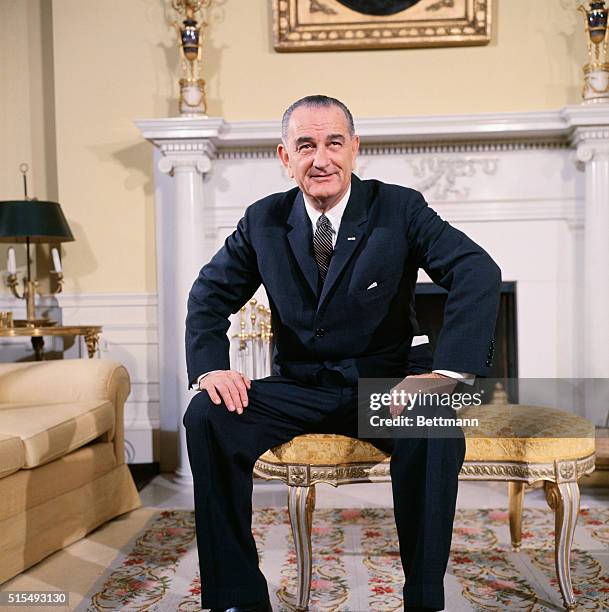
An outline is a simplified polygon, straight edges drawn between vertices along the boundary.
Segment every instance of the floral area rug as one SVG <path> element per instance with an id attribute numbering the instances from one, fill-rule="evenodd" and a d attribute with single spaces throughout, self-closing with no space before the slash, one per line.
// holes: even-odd
<path id="1" fill-rule="evenodd" d="M 509 544 L 508 514 L 505 510 L 466 510 L 458 510 L 455 522 L 451 559 L 445 582 L 447 611 L 482 610 L 554 611 L 563 609 L 554 570 L 553 541 L 554 517 L 549 510 L 525 509 L 523 524 L 523 545 L 520 553 L 513 553 Z M 313 539 L 313 575 L 310 611 L 402 611 L 402 574 L 392 509 L 372 509 L 320 509 L 315 511 Z M 201 585 L 198 573 L 193 512 L 185 510 L 169 510 L 156 513 L 100 578 L 77 608 L 81 612 L 108 610 L 199 611 Z M 576 533 L 572 561 L 573 582 L 580 610 L 609 610 L 609 509 L 582 509 Z M 254 512 L 253 527 L 274 610 L 291 611 L 296 581 L 296 562 L 287 513 L 284 509 L 261 509 Z"/>

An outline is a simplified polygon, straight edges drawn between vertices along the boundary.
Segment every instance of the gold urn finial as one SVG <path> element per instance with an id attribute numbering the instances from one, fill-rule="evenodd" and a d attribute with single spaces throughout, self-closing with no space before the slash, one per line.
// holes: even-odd
<path id="1" fill-rule="evenodd" d="M 181 25 L 175 20 L 173 24 L 178 34 L 182 62 L 182 71 L 184 75 L 179 81 L 180 89 L 179 110 L 182 115 L 204 116 L 207 111 L 207 104 L 205 90 L 205 82 L 201 75 L 202 71 L 202 47 L 203 31 L 207 24 L 203 19 L 202 12 L 211 5 L 212 0 L 171 0 L 171 5 L 176 12 L 184 17 Z M 196 19 L 200 14 L 200 22 Z"/>
<path id="2" fill-rule="evenodd" d="M 609 89 L 608 34 L 608 19 L 609 11 L 604 0 L 597 1 L 590 0 L 587 6 L 581 4 L 577 9 L 583 15 L 587 42 L 589 61 L 583 68 L 584 80 L 582 95 L 585 103 L 609 103 Z"/>

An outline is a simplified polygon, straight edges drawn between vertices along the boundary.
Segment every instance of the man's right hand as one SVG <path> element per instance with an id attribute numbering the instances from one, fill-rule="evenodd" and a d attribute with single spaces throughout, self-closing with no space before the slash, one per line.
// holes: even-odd
<path id="1" fill-rule="evenodd" d="M 231 370 L 217 370 L 209 373 L 202 378 L 199 382 L 199 390 L 206 390 L 210 398 L 214 404 L 218 405 L 224 402 L 229 411 L 241 414 L 248 403 L 247 391 L 251 388 L 251 380 L 243 374 L 239 372 Z"/>

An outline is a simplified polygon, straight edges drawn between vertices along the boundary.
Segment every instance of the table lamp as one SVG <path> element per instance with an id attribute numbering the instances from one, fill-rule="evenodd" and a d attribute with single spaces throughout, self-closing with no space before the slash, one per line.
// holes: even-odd
<path id="1" fill-rule="evenodd" d="M 26 163 L 20 167 L 23 174 L 25 196 L 25 200 L 0 201 L 0 242 L 9 243 L 22 243 L 26 244 L 27 270 L 27 276 L 23 279 L 24 287 L 22 296 L 17 290 L 18 282 L 14 254 L 13 250 L 9 248 L 7 283 L 15 297 L 26 300 L 27 323 L 32 325 L 36 321 L 35 310 L 35 295 L 38 281 L 33 279 L 31 273 L 30 243 L 51 243 L 73 241 L 74 238 L 59 203 L 27 198 Z M 57 292 L 61 291 L 63 276 L 58 252 L 53 248 L 53 259 L 55 270 L 51 272 L 57 275 Z"/>

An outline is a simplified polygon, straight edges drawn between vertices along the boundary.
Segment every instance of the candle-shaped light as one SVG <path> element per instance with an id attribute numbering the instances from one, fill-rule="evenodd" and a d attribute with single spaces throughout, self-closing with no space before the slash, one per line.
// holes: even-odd
<path id="1" fill-rule="evenodd" d="M 57 248 L 53 248 L 51 252 L 52 254 L 53 263 L 55 272 L 62 272 L 60 256 Z"/>
<path id="2" fill-rule="evenodd" d="M 15 252 L 13 247 L 8 248 L 8 253 L 7 268 L 9 273 L 11 274 L 15 274 L 16 272 L 16 263 Z"/>

